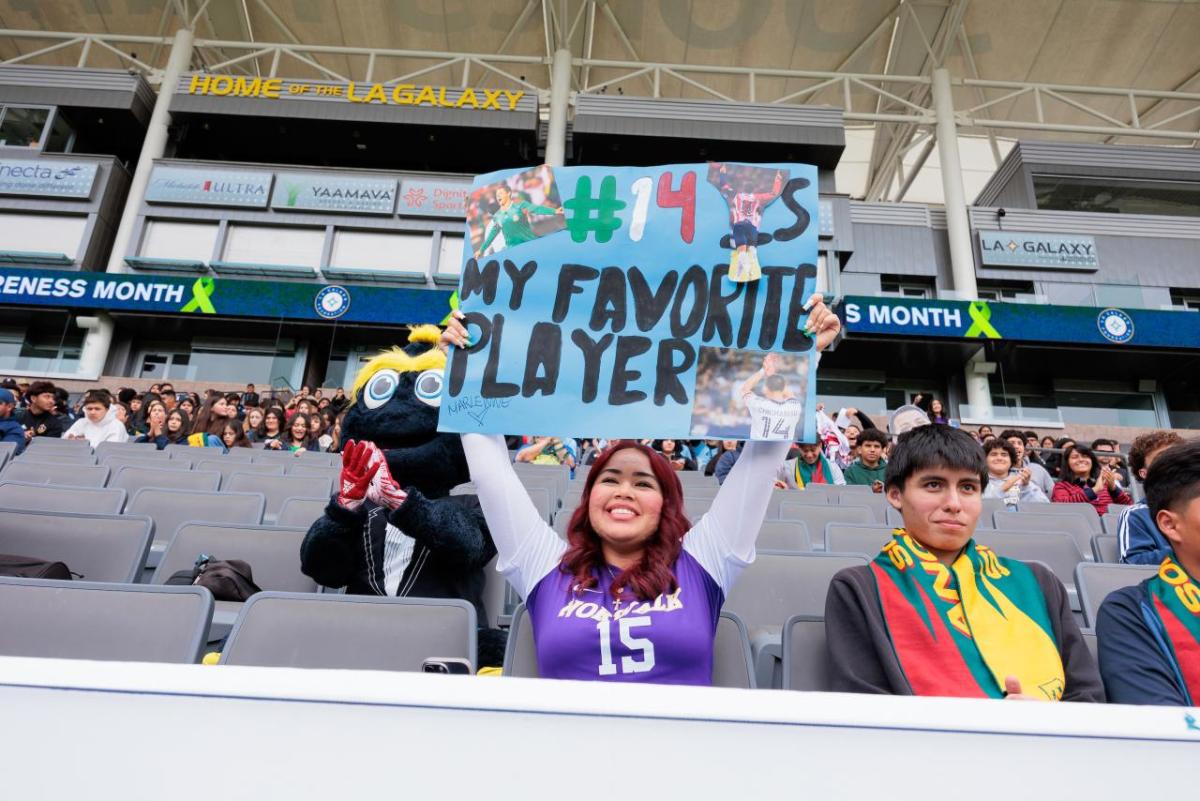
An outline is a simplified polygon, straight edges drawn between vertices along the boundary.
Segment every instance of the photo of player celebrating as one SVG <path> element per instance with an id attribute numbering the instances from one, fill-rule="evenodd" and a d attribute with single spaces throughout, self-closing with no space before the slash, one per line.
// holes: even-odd
<path id="1" fill-rule="evenodd" d="M 735 164 L 709 162 L 708 181 L 718 188 L 730 208 L 731 236 L 732 248 L 729 279 L 738 283 L 761 279 L 761 267 L 757 257 L 758 230 L 764 208 L 779 197 L 789 177 L 788 171 Z"/>
<path id="2" fill-rule="evenodd" d="M 735 439 L 789 441 L 802 434 L 807 383 L 808 356 L 803 354 L 784 354 L 726 348 L 704 347 L 700 350 L 690 432 L 691 436 Z"/>
<path id="3" fill-rule="evenodd" d="M 474 191 L 468 199 L 468 219 L 471 233 L 472 249 L 477 258 L 513 247 L 565 228 L 562 207 L 551 167 L 543 165 Z"/>

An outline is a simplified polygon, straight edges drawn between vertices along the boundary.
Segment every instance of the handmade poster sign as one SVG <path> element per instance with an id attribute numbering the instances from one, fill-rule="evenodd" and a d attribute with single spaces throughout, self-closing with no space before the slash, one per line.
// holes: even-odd
<path id="1" fill-rule="evenodd" d="M 541 167 L 492 173 L 476 178 L 467 206 L 467 242 L 458 299 L 471 339 L 468 347 L 451 349 L 439 414 L 441 431 L 574 436 L 763 439 L 814 438 L 815 363 L 813 338 L 803 331 L 816 275 L 818 202 L 816 168 L 808 165 L 711 163 L 652 167 Z"/>

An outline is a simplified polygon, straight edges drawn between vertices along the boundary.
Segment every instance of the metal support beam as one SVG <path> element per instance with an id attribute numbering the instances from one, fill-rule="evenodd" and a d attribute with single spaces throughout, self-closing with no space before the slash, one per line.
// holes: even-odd
<path id="1" fill-rule="evenodd" d="M 571 54 L 568 48 L 560 48 L 554 52 L 550 96 L 549 123 L 545 157 L 545 163 L 554 166 L 562 166 L 565 161 L 566 128 L 571 87 Z"/>

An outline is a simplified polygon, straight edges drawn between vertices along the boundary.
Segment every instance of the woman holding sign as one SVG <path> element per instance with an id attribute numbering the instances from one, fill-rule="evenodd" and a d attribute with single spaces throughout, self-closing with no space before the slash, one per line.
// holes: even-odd
<path id="1" fill-rule="evenodd" d="M 581 502 L 570 522 L 567 542 L 563 542 L 535 509 L 512 468 L 502 436 L 463 433 L 462 440 L 477 493 L 499 555 L 497 567 L 525 600 L 535 639 L 539 672 L 545 678 L 711 685 L 715 634 L 721 606 L 741 571 L 754 559 L 756 535 L 764 518 L 775 472 L 786 456 L 790 442 L 749 442 L 706 513 L 694 526 L 685 518 L 681 485 L 670 465 L 649 447 L 628 440 L 615 443 L 598 456 L 586 480 Z M 841 325 L 816 294 L 810 300 L 807 326 L 819 352 L 833 340 Z M 442 337 L 443 345 L 466 346 L 468 334 L 457 310 Z"/>

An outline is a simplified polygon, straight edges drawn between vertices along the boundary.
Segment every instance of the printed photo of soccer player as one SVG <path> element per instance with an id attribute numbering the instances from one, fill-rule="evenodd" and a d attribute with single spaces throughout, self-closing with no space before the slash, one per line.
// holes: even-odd
<path id="1" fill-rule="evenodd" d="M 701 347 L 699 355 L 690 434 L 698 438 L 793 441 L 804 431 L 796 431 L 804 419 L 809 356 L 802 354 L 784 354 L 726 348 Z"/>
<path id="2" fill-rule="evenodd" d="M 776 169 L 726 163 L 710 162 L 707 181 L 717 187 L 729 206 L 731 227 L 730 246 L 732 250 L 729 274 L 730 280 L 737 282 L 755 281 L 761 278 L 761 267 L 758 259 L 759 227 L 764 209 L 779 196 L 789 177 L 789 171 Z"/>
<path id="3" fill-rule="evenodd" d="M 467 217 L 471 238 L 471 248 L 477 259 L 565 229 L 562 205 L 552 168 L 546 165 L 541 165 L 475 191 L 469 196 L 467 204 Z"/>

